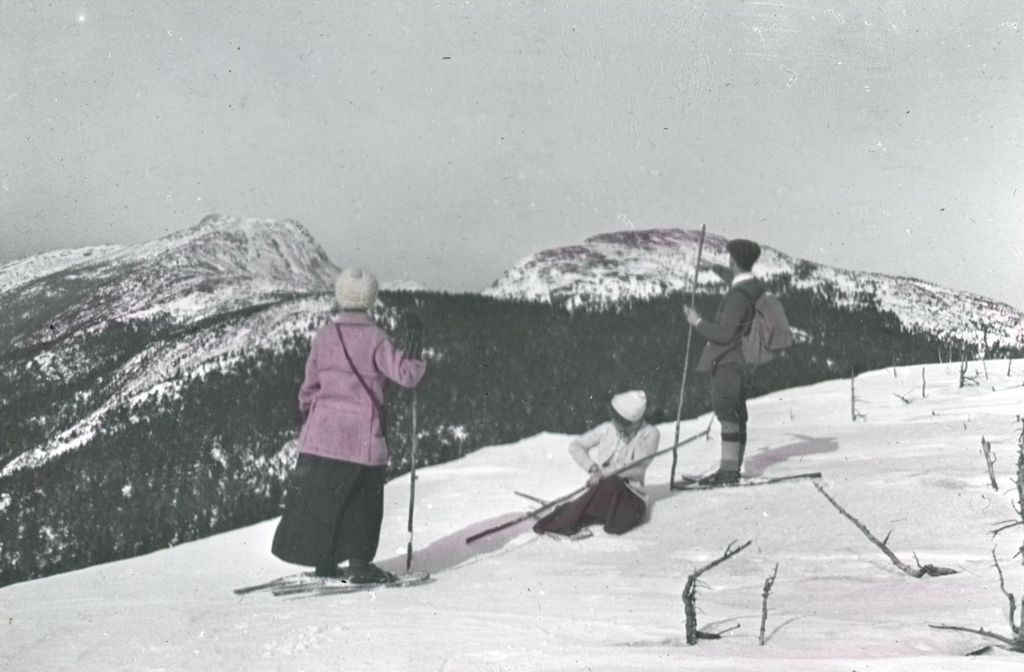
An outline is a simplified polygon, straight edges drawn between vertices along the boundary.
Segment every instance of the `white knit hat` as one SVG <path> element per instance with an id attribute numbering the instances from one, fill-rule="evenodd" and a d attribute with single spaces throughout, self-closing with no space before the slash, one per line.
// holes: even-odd
<path id="1" fill-rule="evenodd" d="M 629 422 L 637 422 L 643 418 L 646 410 L 647 398 L 645 392 L 641 390 L 634 390 L 621 393 L 612 397 L 611 404 L 616 413 Z"/>
<path id="2" fill-rule="evenodd" d="M 369 310 L 376 304 L 378 289 L 378 281 L 372 274 L 367 271 L 357 268 L 347 268 L 338 275 L 335 284 L 335 293 L 337 302 L 343 310 L 356 309 Z"/>

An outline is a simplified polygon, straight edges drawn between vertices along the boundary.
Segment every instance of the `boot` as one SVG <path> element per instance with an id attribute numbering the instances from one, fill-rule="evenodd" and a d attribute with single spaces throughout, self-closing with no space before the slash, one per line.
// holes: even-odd
<path id="1" fill-rule="evenodd" d="M 325 578 L 336 578 L 340 576 L 341 572 L 337 565 L 325 564 L 316 567 L 314 574 L 316 577 Z"/>
<path id="2" fill-rule="evenodd" d="M 349 569 L 345 576 L 348 582 L 355 584 L 380 584 L 391 583 L 397 581 L 397 576 L 380 568 L 372 563 L 367 561 L 350 560 Z"/>
<path id="3" fill-rule="evenodd" d="M 724 485 L 738 483 L 740 474 L 740 465 L 742 458 L 741 442 L 732 440 L 723 440 L 721 446 L 721 460 L 719 469 L 714 473 L 700 480 L 700 485 Z"/>
<path id="4" fill-rule="evenodd" d="M 734 484 L 739 482 L 740 476 L 739 471 L 720 469 L 715 472 L 699 480 L 698 484 L 707 486 L 728 485 Z"/>

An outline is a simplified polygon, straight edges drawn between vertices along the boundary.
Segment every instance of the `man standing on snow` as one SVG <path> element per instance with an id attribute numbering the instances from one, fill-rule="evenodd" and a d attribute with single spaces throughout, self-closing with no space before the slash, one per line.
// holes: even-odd
<path id="1" fill-rule="evenodd" d="M 746 402 L 750 389 L 750 371 L 742 352 L 742 337 L 749 329 L 754 316 L 754 305 L 764 292 L 764 285 L 750 272 L 761 253 L 759 245 L 750 240 L 736 239 L 728 242 L 727 249 L 730 255 L 730 268 L 712 267 L 730 286 L 720 304 L 713 320 L 706 320 L 687 305 L 685 309 L 687 322 L 708 341 L 697 364 L 697 371 L 710 373 L 710 386 L 713 410 L 721 426 L 721 456 L 719 470 L 702 480 L 702 484 L 732 484 L 739 480 L 747 439 L 747 424 L 748 416 Z"/>

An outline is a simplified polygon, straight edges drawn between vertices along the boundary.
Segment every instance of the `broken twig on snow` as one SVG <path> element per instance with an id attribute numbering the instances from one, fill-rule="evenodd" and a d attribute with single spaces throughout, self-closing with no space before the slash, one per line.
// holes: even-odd
<path id="1" fill-rule="evenodd" d="M 1015 595 L 1006 590 L 1004 576 L 996 555 L 995 548 L 992 548 L 992 555 L 995 567 L 998 573 L 1000 588 L 1004 595 L 1008 599 L 1009 607 L 1009 619 L 1012 632 L 1016 635 L 1020 635 L 1022 626 L 1017 624 L 1016 617 L 1016 611 L 1017 605 Z M 1024 602 L 1022 602 L 1022 608 L 1024 608 Z"/>
<path id="2" fill-rule="evenodd" d="M 965 356 L 961 363 L 959 371 L 959 387 L 962 388 L 968 383 L 974 385 L 978 385 L 977 374 L 973 376 L 967 376 L 968 366 L 968 361 Z"/>
<path id="3" fill-rule="evenodd" d="M 776 563 L 772 573 L 765 581 L 762 593 L 762 614 L 759 635 L 759 645 L 763 646 L 765 642 L 765 638 L 766 624 L 768 612 L 768 599 L 772 588 L 776 579 L 778 570 L 778 563 Z"/>
<path id="4" fill-rule="evenodd" d="M 889 548 L 887 544 L 892 531 L 887 534 L 884 540 L 879 540 L 856 518 L 850 514 L 831 497 L 819 483 L 815 482 L 814 485 L 817 489 L 840 513 L 854 524 L 860 531 L 888 557 L 892 563 L 907 574 L 915 578 L 920 578 L 924 576 L 941 576 L 955 574 L 957 570 L 928 564 L 922 566 L 918 561 L 918 569 L 912 568 L 897 557 Z"/>
<path id="5" fill-rule="evenodd" d="M 1009 607 L 1008 617 L 1013 638 L 1004 638 L 981 629 L 975 630 L 964 630 L 996 639 L 1008 645 L 1009 650 L 1019 653 L 1024 653 L 1024 598 L 1020 604 L 1021 610 L 1020 623 L 1017 618 L 1017 599 L 1014 594 L 1008 591 L 1005 584 L 1005 578 L 996 553 L 996 549 L 992 548 L 992 554 L 994 565 L 998 573 L 1000 589 L 1008 601 Z M 1018 440 L 1019 448 L 1018 453 L 1016 486 L 1018 497 L 1016 504 L 1011 504 L 1021 520 L 1011 521 L 1003 521 L 1008 523 L 993 532 L 994 537 L 1002 531 L 1024 524 L 1024 463 L 1024 429 L 1021 434 Z M 1024 544 L 1018 551 L 1018 555 L 1024 556 Z"/>
<path id="6" fill-rule="evenodd" d="M 983 435 L 981 440 L 982 450 L 986 463 L 991 485 L 995 491 L 998 491 L 998 486 L 994 472 L 994 466 L 996 459 L 991 449 L 991 442 L 987 441 Z"/>
<path id="7" fill-rule="evenodd" d="M 701 575 L 739 553 L 751 545 L 752 539 L 739 546 L 735 546 L 736 542 L 734 539 L 727 547 L 722 556 L 691 573 L 688 577 L 682 595 L 684 605 L 686 636 L 687 645 L 695 645 L 700 638 L 716 638 L 706 633 L 702 633 L 697 629 L 696 614 L 696 591 L 697 581 Z"/>
<path id="8" fill-rule="evenodd" d="M 894 397 L 895 396 L 908 405 L 912 403 L 912 399 L 908 396 L 901 395 L 897 393 L 893 393 Z"/>
<path id="9" fill-rule="evenodd" d="M 992 532 L 993 537 L 998 536 L 1001 532 L 1024 525 L 1024 507 L 1021 506 L 1024 501 L 1024 421 L 1022 421 L 1022 430 L 1018 440 L 1018 452 L 1016 478 L 1015 485 L 1017 492 L 1017 503 L 1011 502 L 1011 506 L 1017 515 L 1019 519 L 998 522 L 999 527 L 995 528 Z M 1020 556 L 1024 563 L 1024 544 L 1022 544 L 1015 556 Z"/>
<path id="10" fill-rule="evenodd" d="M 855 422 L 859 419 L 866 419 L 866 415 L 857 411 L 856 406 L 857 399 L 855 392 L 855 374 L 854 370 L 851 370 L 850 380 L 851 386 L 851 419 Z"/>
<path id="11" fill-rule="evenodd" d="M 1011 639 L 986 630 L 982 628 L 973 629 L 959 626 L 941 625 L 935 625 L 933 624 L 928 627 L 940 630 L 960 631 L 979 635 L 999 641 L 1012 647 L 1015 642 Z"/>

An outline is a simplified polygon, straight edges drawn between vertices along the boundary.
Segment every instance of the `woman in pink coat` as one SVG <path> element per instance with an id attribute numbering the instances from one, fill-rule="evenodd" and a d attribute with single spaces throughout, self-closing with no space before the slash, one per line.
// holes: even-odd
<path id="1" fill-rule="evenodd" d="M 342 311 L 314 335 L 299 396 L 299 407 L 305 419 L 299 438 L 298 459 L 285 502 L 285 511 L 274 536 L 272 552 L 284 561 L 315 567 L 318 576 L 339 576 L 339 564 L 348 559 L 347 579 L 354 582 L 371 583 L 392 581 L 396 577 L 372 564 L 378 546 L 383 512 L 383 491 L 388 448 L 382 416 L 385 378 L 405 387 L 416 387 L 427 367 L 420 359 L 419 322 L 411 326 L 405 351 L 397 349 L 368 313 L 376 302 L 378 283 L 371 273 L 358 269 L 346 269 L 336 278 L 336 299 Z"/>

